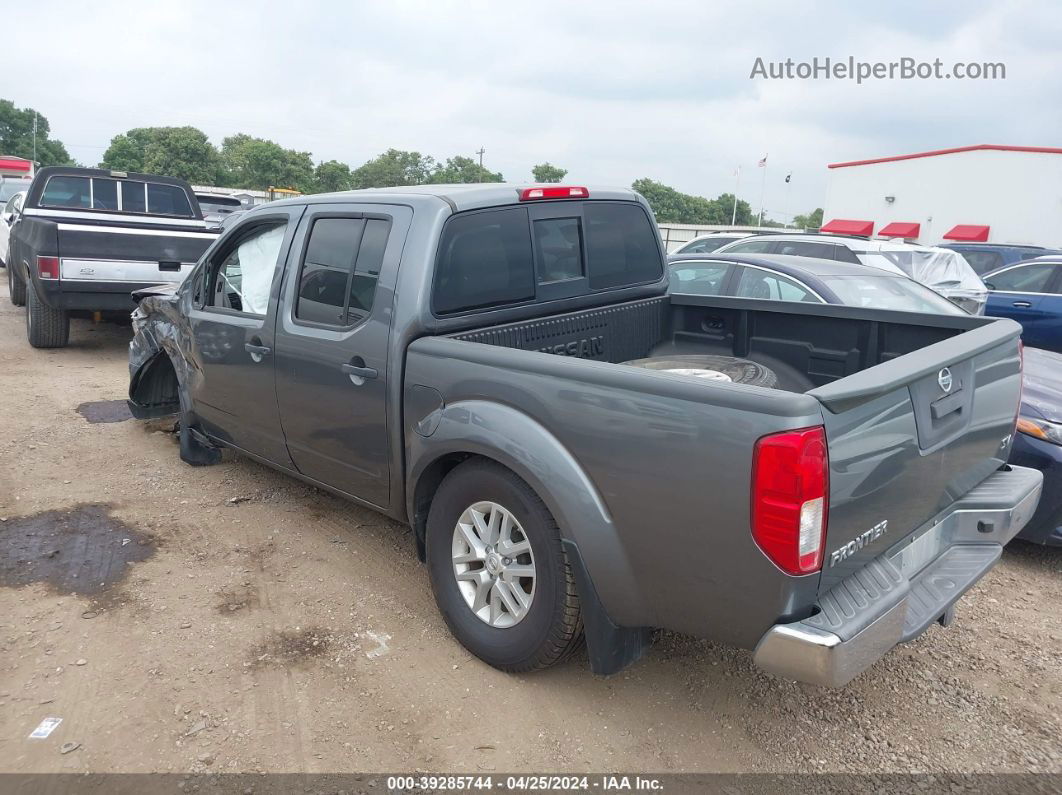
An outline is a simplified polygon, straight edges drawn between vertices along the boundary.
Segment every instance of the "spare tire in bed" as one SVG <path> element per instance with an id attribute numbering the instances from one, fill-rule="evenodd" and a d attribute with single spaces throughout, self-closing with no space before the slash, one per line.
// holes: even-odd
<path id="1" fill-rule="evenodd" d="M 776 387 L 778 379 L 774 371 L 758 363 L 745 359 L 719 355 L 671 355 L 626 361 L 626 365 L 664 371 L 714 381 L 730 382 L 765 387 Z"/>

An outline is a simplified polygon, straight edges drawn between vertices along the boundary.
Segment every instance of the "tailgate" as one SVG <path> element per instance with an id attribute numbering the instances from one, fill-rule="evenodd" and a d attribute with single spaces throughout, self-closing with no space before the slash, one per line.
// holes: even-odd
<path id="1" fill-rule="evenodd" d="M 1021 372 L 1019 345 L 1020 325 L 999 319 L 808 392 L 822 404 L 830 458 L 830 503 L 820 591 L 824 592 L 936 516 L 1002 466 L 1008 458 L 1020 398 Z M 924 549 L 925 564 L 937 556 L 939 549 Z"/>
<path id="2" fill-rule="evenodd" d="M 181 282 L 217 235 L 199 228 L 168 229 L 143 225 L 113 226 L 62 221 L 58 225 L 58 246 L 61 278 L 65 282 L 96 282 L 156 284 L 166 282 Z"/>

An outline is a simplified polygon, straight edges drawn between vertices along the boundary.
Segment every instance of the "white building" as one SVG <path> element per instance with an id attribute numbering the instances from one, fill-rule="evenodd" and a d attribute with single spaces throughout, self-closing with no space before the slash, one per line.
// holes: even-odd
<path id="1" fill-rule="evenodd" d="M 1062 245 L 1062 148 L 979 145 L 866 160 L 830 164 L 824 212 L 824 231 L 897 237 L 928 244 L 950 241 L 1033 244 L 1054 247 Z"/>

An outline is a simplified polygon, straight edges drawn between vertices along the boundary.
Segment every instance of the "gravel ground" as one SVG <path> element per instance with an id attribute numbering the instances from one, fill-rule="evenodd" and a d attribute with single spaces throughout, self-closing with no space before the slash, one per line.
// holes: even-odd
<path id="1" fill-rule="evenodd" d="M 999 566 L 960 603 L 956 622 L 895 651 L 843 691 L 827 691 L 774 679 L 752 668 L 751 654 L 672 634 L 662 634 L 646 659 L 611 679 L 591 676 L 584 656 L 539 675 L 507 676 L 474 660 L 450 638 L 436 610 L 407 528 L 247 461 L 234 459 L 206 469 L 184 466 L 165 424 L 122 421 L 106 407 L 81 405 L 125 397 L 128 327 L 75 321 L 68 350 L 36 351 L 25 343 L 22 311 L 12 307 L 0 287 L 0 559 L 0 717 L 0 772 L 409 771 L 905 772 L 1062 771 L 1062 552 L 1012 543 Z M 63 720 L 46 740 L 27 737 L 49 715 Z M 47 578 L 15 577 L 16 558 Z M 92 573 L 76 577 L 73 562 L 92 558 Z"/>

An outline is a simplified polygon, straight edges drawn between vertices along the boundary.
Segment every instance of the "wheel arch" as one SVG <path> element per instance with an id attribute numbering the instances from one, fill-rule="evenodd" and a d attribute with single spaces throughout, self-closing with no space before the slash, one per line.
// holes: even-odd
<path id="1" fill-rule="evenodd" d="M 409 475 L 407 479 L 407 515 L 422 555 L 427 513 L 437 489 L 451 469 L 474 455 L 503 465 L 527 483 L 544 502 L 558 524 L 566 549 L 576 550 L 605 613 L 616 625 L 638 627 L 655 625 L 648 603 L 641 595 L 639 584 L 618 530 L 596 486 L 566 447 L 546 428 L 526 414 L 510 406 L 482 400 L 459 401 L 440 409 L 439 426 L 427 437 L 411 429 L 408 433 Z"/>

